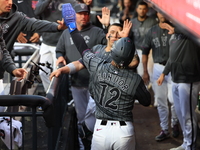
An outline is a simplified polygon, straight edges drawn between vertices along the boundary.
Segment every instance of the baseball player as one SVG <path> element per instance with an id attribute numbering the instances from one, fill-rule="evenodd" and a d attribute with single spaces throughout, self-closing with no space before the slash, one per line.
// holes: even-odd
<path id="1" fill-rule="evenodd" d="M 141 60 L 142 60 L 142 47 L 143 42 L 145 35 L 148 31 L 153 25 L 157 24 L 157 21 L 153 18 L 147 16 L 148 8 L 148 4 L 142 1 L 140 2 L 139 2 L 136 9 L 138 16 L 132 19 L 131 20 L 132 24 L 133 22 L 132 29 L 132 30 L 134 34 L 134 40 L 136 51 L 140 59 Z M 142 61 L 139 64 L 137 68 L 137 70 L 138 74 L 142 76 L 143 74 L 143 66 Z"/>
<path id="2" fill-rule="evenodd" d="M 90 50 L 86 44 L 84 40 L 76 28 L 75 21 L 75 12 L 73 12 L 73 9 L 70 4 L 68 8 L 70 10 L 68 14 L 66 14 L 65 21 L 71 34 L 72 39 L 80 53 L 82 53 L 83 57 L 83 61 L 90 74 L 92 81 L 94 97 L 96 104 L 96 111 L 95 115 L 97 119 L 95 125 L 91 149 L 94 150 L 110 149 L 129 150 L 135 150 L 135 139 L 134 132 L 132 110 L 134 103 L 134 99 L 137 98 L 141 104 L 145 106 L 149 106 L 151 102 L 151 98 L 150 94 L 147 90 L 142 79 L 139 75 L 128 69 L 128 66 L 131 62 L 134 56 L 134 45 L 130 38 L 122 38 L 114 43 L 111 52 L 112 62 L 108 63 L 104 60 L 100 58 L 95 56 L 95 54 L 90 52 Z M 66 69 L 67 71 L 70 67 L 66 66 L 61 69 Z M 72 72 L 74 68 L 75 70 L 74 66 L 71 66 Z"/>
<path id="3" fill-rule="evenodd" d="M 185 35 L 177 30 L 177 28 L 174 28 L 168 24 L 164 23 L 164 27 L 170 31 L 168 32 L 172 34 L 170 41 L 170 51 L 169 58 L 165 67 L 157 82 L 158 82 L 158 86 L 162 84 L 166 75 L 171 71 L 172 79 L 172 94 L 174 101 L 174 105 L 175 109 L 183 134 L 183 141 L 182 145 L 176 148 L 169 149 L 171 150 L 195 150 L 196 148 L 195 142 L 197 135 L 197 119 L 195 111 L 197 104 L 197 99 L 200 88 L 200 58 L 199 60 L 200 53 L 199 49 L 200 47 Z"/>
<path id="4" fill-rule="evenodd" d="M 95 103 L 90 94 L 88 89 L 89 83 L 89 74 L 87 70 L 88 69 L 84 69 L 71 75 L 71 89 L 78 121 L 79 133 L 79 134 L 82 139 L 83 143 L 84 143 L 87 138 L 85 137 L 82 129 L 83 127 L 89 129 L 90 133 L 93 132 L 95 121 L 95 117 L 94 113 L 95 109 Z M 81 3 L 75 5 L 74 8 L 76 12 L 76 21 L 77 29 L 80 31 L 86 42 L 89 47 L 92 47 L 98 44 L 106 44 L 107 40 L 103 29 L 99 28 L 95 26 L 90 23 L 90 13 L 88 8 L 86 4 Z M 79 59 L 81 58 L 81 56 L 76 47 L 72 39 L 68 30 L 65 30 L 61 36 L 58 42 L 56 49 L 57 64 L 61 63 L 66 64 Z M 69 12 L 68 11 L 67 9 L 66 12 L 63 6 L 63 8 L 63 17 L 65 16 L 64 14 Z M 103 13 L 102 11 L 102 19 L 104 19 L 104 11 Z M 107 17 L 108 15 L 109 17 L 109 12 L 105 12 Z M 93 134 L 89 134 L 87 135 L 91 135 Z"/>
<path id="5" fill-rule="evenodd" d="M 162 86 L 158 86 L 156 82 L 159 77 L 164 69 L 164 68 L 169 56 L 169 40 L 171 36 L 172 35 L 168 34 L 168 30 L 164 29 L 163 24 L 163 23 L 167 21 L 162 14 L 158 13 L 157 14 L 159 20 L 159 24 L 156 25 L 151 28 L 146 35 L 144 43 L 142 59 L 144 71 L 143 75 L 143 79 L 145 83 L 149 83 L 149 74 L 147 68 L 148 56 L 151 48 L 152 49 L 153 59 L 153 61 L 154 61 L 152 81 L 153 83 L 152 87 L 154 91 L 154 98 L 156 99 L 157 103 L 157 108 L 160 120 L 161 131 L 159 135 L 155 137 L 155 140 L 158 141 L 164 140 L 170 136 L 169 132 L 168 121 L 169 112 L 168 103 L 168 99 L 171 104 L 171 126 L 173 130 L 173 137 L 178 137 L 179 133 L 178 121 L 174 108 L 171 87 L 171 74 L 165 76 L 165 78 L 164 82 Z"/>

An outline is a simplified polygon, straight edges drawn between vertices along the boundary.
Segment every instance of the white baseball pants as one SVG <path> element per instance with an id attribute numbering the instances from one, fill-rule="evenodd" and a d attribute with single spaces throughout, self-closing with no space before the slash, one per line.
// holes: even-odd
<path id="1" fill-rule="evenodd" d="M 155 101 L 157 101 L 157 108 L 159 116 L 161 129 L 164 130 L 168 130 L 168 120 L 169 114 L 168 101 L 168 99 L 171 104 L 171 127 L 178 123 L 177 115 L 176 115 L 174 107 L 174 103 L 172 95 L 171 75 L 172 74 L 167 75 L 164 80 L 161 86 L 158 86 L 157 81 L 158 77 L 159 78 L 163 71 L 165 66 L 162 65 L 157 63 L 154 63 L 153 71 L 153 75 L 152 80 L 153 78 L 153 84 L 152 89 L 153 87 Z"/>
<path id="2" fill-rule="evenodd" d="M 98 119 L 97 118 L 95 125 L 92 141 L 91 150 L 135 150 L 135 137 L 133 124 L 134 123 L 130 122 L 125 121 L 126 125 L 122 126 L 120 125 L 119 121 L 107 121 L 107 124 L 105 125 L 101 125 L 102 120 Z"/>
<path id="3" fill-rule="evenodd" d="M 182 129 L 183 135 L 183 142 L 182 147 L 186 148 L 184 149 L 187 150 L 194 150 L 195 148 L 195 142 L 197 134 L 197 119 L 195 111 L 197 104 L 198 93 L 200 89 L 200 82 L 198 82 L 192 83 L 192 89 L 190 83 L 176 83 L 172 82 L 172 93 L 174 100 L 174 104 L 176 113 L 178 117 L 180 125 Z M 191 99 L 190 101 L 190 89 L 192 90 Z M 193 138 L 192 140 L 192 136 L 193 134 Z M 192 143 L 192 147 L 191 149 L 191 145 Z M 193 129 L 192 127 L 193 125 Z"/>
<path id="4" fill-rule="evenodd" d="M 88 88 L 81 87 L 77 87 L 73 86 L 71 87 L 72 95 L 74 100 L 75 108 L 77 114 L 77 118 L 79 123 L 83 123 L 85 120 L 85 123 L 88 129 L 93 132 L 96 119 L 95 120 L 95 115 L 96 105 L 94 101 L 90 95 Z"/>

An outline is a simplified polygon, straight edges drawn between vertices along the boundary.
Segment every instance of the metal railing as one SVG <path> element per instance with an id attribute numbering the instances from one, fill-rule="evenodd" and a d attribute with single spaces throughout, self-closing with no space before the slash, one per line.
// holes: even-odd
<path id="1" fill-rule="evenodd" d="M 10 88 L 10 95 L 0 95 L 0 102 L 1 106 L 8 106 L 8 112 L 0 112 L 0 116 L 8 116 L 10 119 L 10 142 L 14 137 L 12 130 L 12 118 L 20 117 L 20 121 L 22 124 L 22 146 L 18 149 L 22 150 L 27 149 L 37 150 L 41 149 L 56 150 L 58 149 L 61 136 L 63 124 L 67 112 L 70 116 L 71 120 L 67 120 L 68 124 L 67 128 L 72 125 L 73 126 L 73 130 L 76 130 L 76 126 L 75 111 L 73 107 L 68 107 L 69 97 L 70 93 L 69 88 L 68 75 L 62 75 L 58 78 L 53 78 L 46 94 L 46 96 L 33 95 L 35 90 L 29 91 L 33 88 L 37 90 L 37 82 L 35 82 L 36 74 L 38 67 L 31 61 L 38 63 L 39 59 L 39 50 L 37 49 L 23 67 L 29 72 L 27 76 L 24 80 L 18 81 L 16 77 L 12 80 Z M 41 134 L 38 130 L 39 126 L 41 131 L 45 130 L 46 133 L 42 132 L 42 134 L 45 134 L 44 138 L 38 138 L 39 134 Z M 27 107 L 23 112 L 19 112 L 21 106 Z M 30 131 L 29 132 L 29 137 L 31 134 L 31 139 L 27 138 L 26 130 Z M 75 131 L 73 133 L 76 141 L 77 132 Z M 42 106 L 42 111 L 38 111 L 38 107 Z M 27 125 L 27 117 L 29 121 L 32 125 Z M 70 143 L 72 147 L 75 147 L 75 143 Z M 10 149 L 14 149 L 11 143 L 10 145 Z M 38 120 L 40 121 L 38 125 Z M 68 149 L 74 149 L 70 148 Z"/>

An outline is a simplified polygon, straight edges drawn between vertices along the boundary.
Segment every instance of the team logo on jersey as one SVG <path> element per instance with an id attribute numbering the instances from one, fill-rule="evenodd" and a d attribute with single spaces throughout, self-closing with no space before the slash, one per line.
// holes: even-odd
<path id="1" fill-rule="evenodd" d="M 87 35 L 86 35 L 83 37 L 86 43 L 89 43 L 90 37 Z"/>
<path id="2" fill-rule="evenodd" d="M 152 40 L 156 48 L 160 47 L 160 42 L 157 36 L 156 38 L 155 38 Z"/>
<path id="3" fill-rule="evenodd" d="M 74 43 L 71 37 L 70 36 L 70 42 L 72 46 Z"/>

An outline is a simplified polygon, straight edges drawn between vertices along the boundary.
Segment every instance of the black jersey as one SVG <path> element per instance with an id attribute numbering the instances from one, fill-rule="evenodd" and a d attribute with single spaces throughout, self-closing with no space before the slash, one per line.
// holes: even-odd
<path id="1" fill-rule="evenodd" d="M 131 70 L 127 69 L 119 69 L 107 62 L 103 59 L 98 57 L 93 53 L 90 50 L 83 39 L 77 30 L 71 33 L 71 36 L 76 46 L 79 51 L 83 56 L 83 61 L 89 73 L 90 73 L 91 83 L 93 89 L 93 93 L 94 99 L 96 103 L 96 118 L 101 119 L 111 120 L 126 121 L 133 121 L 132 111 L 135 99 L 137 99 L 141 104 L 145 106 L 149 106 L 151 102 L 151 98 L 150 94 L 147 90 L 141 77 L 136 73 Z"/>
<path id="2" fill-rule="evenodd" d="M 96 101 L 96 118 L 101 119 L 113 120 L 126 121 L 132 121 L 133 117 L 132 116 L 132 110 L 135 99 L 138 99 L 140 103 L 146 106 L 150 104 L 150 95 L 145 86 L 141 77 L 136 73 L 131 70 L 127 69 L 119 69 L 111 65 L 111 63 L 108 63 L 104 60 L 96 56 L 90 52 L 86 52 L 83 58 L 84 63 L 90 74 L 91 79 L 91 84 L 93 91 L 94 100 Z"/>
<path id="3" fill-rule="evenodd" d="M 145 35 L 148 31 L 153 25 L 157 24 L 157 20 L 156 22 L 155 18 L 148 17 L 142 22 L 137 19 L 137 17 L 135 18 L 130 21 L 134 24 L 132 26 L 132 30 L 134 34 L 134 41 L 136 49 L 142 49 L 142 46 Z"/>
<path id="4" fill-rule="evenodd" d="M 145 38 L 142 50 L 143 50 L 143 53 L 141 54 L 148 55 L 151 49 L 152 49 L 152 54 L 154 63 L 157 63 L 166 64 L 167 61 L 169 57 L 169 41 L 171 36 L 172 35 L 168 34 L 168 30 L 160 28 L 158 24 L 154 26 L 148 31 L 148 32 L 145 37 Z"/>

